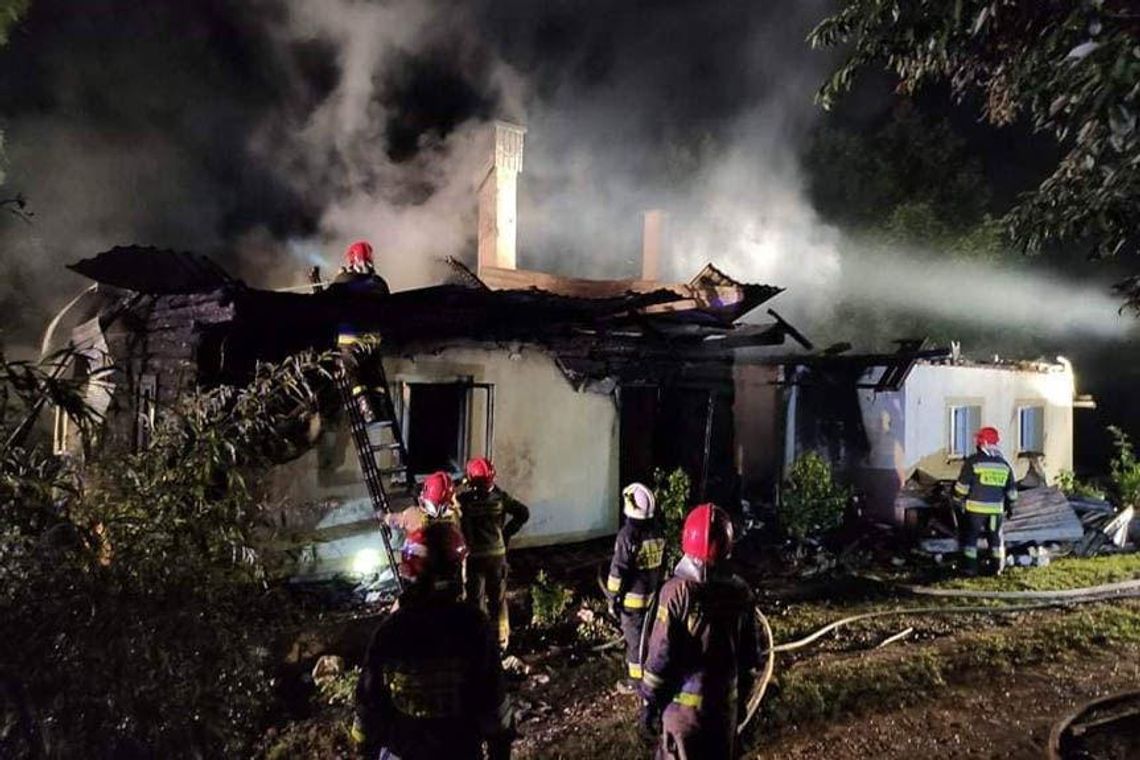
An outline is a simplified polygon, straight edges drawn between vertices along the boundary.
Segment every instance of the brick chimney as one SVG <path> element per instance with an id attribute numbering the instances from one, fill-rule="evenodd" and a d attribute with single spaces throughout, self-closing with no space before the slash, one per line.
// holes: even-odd
<path id="1" fill-rule="evenodd" d="M 515 269 L 517 264 L 516 247 L 517 225 L 517 178 L 522 169 L 525 127 L 497 120 L 493 126 L 493 131 L 490 161 L 478 187 L 478 269 L 489 267 Z"/>
<path id="2" fill-rule="evenodd" d="M 665 212 L 659 209 L 644 211 L 643 230 L 642 271 L 641 279 L 647 281 L 660 281 L 660 267 L 662 256 L 666 247 L 666 226 L 667 218 Z"/>

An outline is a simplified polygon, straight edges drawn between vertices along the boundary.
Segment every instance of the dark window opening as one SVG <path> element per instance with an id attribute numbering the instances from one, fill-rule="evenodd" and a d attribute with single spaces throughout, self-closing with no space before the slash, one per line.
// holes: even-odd
<path id="1" fill-rule="evenodd" d="M 405 435 L 409 458 L 409 467 L 412 475 L 422 475 L 441 470 L 454 472 L 462 470 L 467 454 L 467 405 L 469 386 L 463 384 L 410 383 L 406 386 Z"/>

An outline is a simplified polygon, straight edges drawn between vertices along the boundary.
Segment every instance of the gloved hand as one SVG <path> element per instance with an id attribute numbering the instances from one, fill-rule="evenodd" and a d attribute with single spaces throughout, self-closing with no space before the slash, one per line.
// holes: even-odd
<path id="1" fill-rule="evenodd" d="M 655 739 L 660 736 L 662 729 L 662 716 L 661 709 L 649 700 L 643 700 L 639 717 L 639 726 L 643 735 L 651 739 Z"/>
<path id="2" fill-rule="evenodd" d="M 623 607 L 622 597 L 615 595 L 611 600 L 610 610 L 614 617 L 616 619 L 620 621 Z"/>

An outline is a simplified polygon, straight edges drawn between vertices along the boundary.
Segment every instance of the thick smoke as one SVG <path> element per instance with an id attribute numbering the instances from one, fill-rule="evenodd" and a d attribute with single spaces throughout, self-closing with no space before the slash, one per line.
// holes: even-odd
<path id="1" fill-rule="evenodd" d="M 580 276 L 631 277 L 639 273 L 641 212 L 652 207 L 669 211 L 673 255 L 665 274 L 684 280 L 710 260 L 737 277 L 788 287 L 775 305 L 810 331 L 845 304 L 1058 334 L 1119 335 L 1114 303 L 1098 286 L 1072 287 L 1035 273 L 1001 274 L 982 265 L 940 263 L 936 252 L 867 250 L 821 221 L 809 202 L 797 155 L 819 112 L 810 97 L 834 61 L 804 45 L 805 34 L 832 7 L 829 1 L 617 3 L 599 0 L 549 4 L 522 0 L 278 0 L 133 3 L 126 0 L 93 0 L 78 14 L 63 0 L 38 0 L 0 60 L 0 106 L 10 162 L 8 189 L 25 192 L 37 214 L 31 226 L 8 220 L 0 230 L 1 303 L 30 331 L 85 282 L 62 272 L 62 264 L 128 242 L 205 251 L 254 285 L 297 285 L 310 265 L 334 268 L 345 243 L 369 237 L 381 253 L 380 269 L 397 288 L 425 284 L 435 277 L 434 260 L 443 255 L 472 256 L 475 227 L 474 184 L 488 157 L 487 122 L 498 117 L 523 122 L 529 129 L 520 193 L 520 265 Z"/>

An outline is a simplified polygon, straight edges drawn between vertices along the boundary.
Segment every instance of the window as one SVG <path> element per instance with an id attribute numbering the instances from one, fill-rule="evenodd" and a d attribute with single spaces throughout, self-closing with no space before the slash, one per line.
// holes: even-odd
<path id="1" fill-rule="evenodd" d="M 975 405 L 954 405 L 949 407 L 948 413 L 949 423 L 949 435 L 948 448 L 949 456 L 953 458 L 962 458 L 967 456 L 974 450 L 974 436 L 981 426 L 981 406 Z"/>
<path id="2" fill-rule="evenodd" d="M 462 381 L 449 383 L 403 382 L 397 384 L 398 413 L 401 419 L 401 428 L 408 451 L 409 467 L 412 476 L 422 476 L 435 471 L 461 472 L 467 459 L 473 456 L 490 456 L 493 419 L 493 386 L 486 384 Z"/>
<path id="3" fill-rule="evenodd" d="M 1033 406 L 1024 406 L 1019 409 L 1019 453 L 1044 453 L 1044 406 L 1035 405 Z"/>

